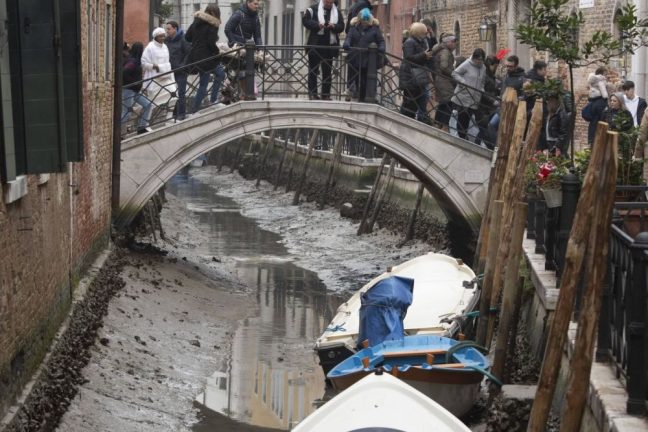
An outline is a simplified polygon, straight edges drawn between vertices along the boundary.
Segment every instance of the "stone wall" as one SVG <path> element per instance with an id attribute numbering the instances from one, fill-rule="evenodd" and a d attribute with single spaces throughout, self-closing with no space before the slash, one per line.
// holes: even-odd
<path id="1" fill-rule="evenodd" d="M 92 11 L 86 11 L 87 2 L 81 2 L 81 21 L 83 106 L 84 161 L 68 164 L 67 172 L 36 176 L 26 176 L 27 192 L 14 202 L 0 201 L 0 302 L 0 418 L 41 361 L 70 304 L 71 294 L 85 265 L 94 257 L 94 252 L 107 246 L 110 226 L 110 212 L 112 145 L 112 80 L 113 54 L 106 58 L 106 34 L 112 38 L 113 29 L 106 29 L 106 23 L 114 25 L 114 11 L 111 4 L 102 0 L 91 4 Z M 89 34 L 95 48 L 89 51 Z M 3 189 L 6 195 L 9 185 L 4 184 Z"/>

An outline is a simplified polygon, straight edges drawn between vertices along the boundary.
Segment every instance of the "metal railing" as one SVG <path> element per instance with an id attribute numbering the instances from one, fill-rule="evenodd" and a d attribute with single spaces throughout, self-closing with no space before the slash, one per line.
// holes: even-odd
<path id="1" fill-rule="evenodd" d="M 646 199 L 647 186 L 617 186 L 617 195 L 629 201 L 615 202 L 613 220 L 610 235 L 607 282 L 604 287 L 599 323 L 596 359 L 601 362 L 611 362 L 614 366 L 618 377 L 625 385 L 628 393 L 627 410 L 629 414 L 642 415 L 646 413 L 646 403 L 648 399 L 648 328 L 645 323 L 648 318 L 648 203 Z M 542 197 L 535 195 L 526 196 L 529 206 L 527 225 L 527 238 L 535 239 L 535 252 L 545 255 L 545 269 L 556 271 L 558 288 L 564 265 L 564 257 L 580 191 L 580 181 L 571 173 L 562 179 L 563 198 L 561 207 L 548 209 Z M 574 319 L 578 320 L 583 290 L 580 286 L 574 311 Z"/>
<path id="2" fill-rule="evenodd" d="M 340 47 L 300 46 L 257 46 L 249 44 L 244 47 L 238 47 L 211 58 L 176 69 L 136 83 L 125 85 L 124 89 L 136 88 L 142 83 L 146 89 L 153 82 L 154 92 L 144 90 L 143 94 L 152 107 L 150 112 L 136 106 L 134 110 L 129 106 L 122 133 L 133 131 L 137 125 L 153 126 L 182 118 L 178 114 L 178 99 L 182 97 L 175 83 L 167 78 L 180 74 L 187 75 L 187 87 L 184 93 L 188 114 L 192 111 L 199 86 L 199 77 L 194 73 L 200 65 L 217 59 L 225 71 L 225 78 L 222 83 L 212 77 L 205 95 L 211 95 L 216 86 L 220 86 L 217 97 L 198 104 L 199 109 L 218 103 L 230 104 L 238 101 L 280 97 L 285 98 L 319 98 L 342 101 L 358 100 L 362 102 L 376 103 L 395 111 L 401 111 L 404 97 L 424 98 L 426 103 L 419 112 L 405 111 L 407 115 L 431 124 L 439 106 L 435 96 L 432 71 L 420 65 L 411 63 L 390 54 L 379 53 L 375 46 L 366 49 L 352 48 L 346 51 Z M 399 80 L 400 69 L 404 64 L 424 70 L 429 74 L 430 82 L 428 87 L 409 92 L 407 97 Z M 466 131 L 457 130 L 457 112 L 447 113 L 450 117 L 450 133 L 457 136 L 461 135 L 471 142 L 492 147 L 487 136 L 479 134 L 480 128 L 474 116 L 470 117 L 470 123 Z M 461 84 L 457 91 L 463 95 L 463 99 L 479 107 L 484 97 L 483 91 Z M 307 82 L 315 77 L 318 90 L 323 87 L 321 65 L 330 66 L 330 90 L 319 91 L 316 97 Z M 490 101 L 498 97 L 488 96 Z M 143 119 L 144 114 L 151 117 Z M 453 81 L 452 77 L 444 77 Z"/>

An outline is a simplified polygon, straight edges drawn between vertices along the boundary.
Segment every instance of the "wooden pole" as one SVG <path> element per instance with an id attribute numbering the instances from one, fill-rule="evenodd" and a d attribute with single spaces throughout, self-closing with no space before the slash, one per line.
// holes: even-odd
<path id="1" fill-rule="evenodd" d="M 501 381 L 503 377 L 503 373 L 506 360 L 507 348 L 511 331 L 513 324 L 514 305 L 517 291 L 517 286 L 519 274 L 519 264 L 522 253 L 522 246 L 527 210 L 527 204 L 522 202 L 516 202 L 514 212 L 515 211 L 512 238 L 510 246 L 511 250 L 504 283 L 504 289 L 500 316 L 498 333 L 496 341 L 493 365 L 491 371 Z"/>
<path id="2" fill-rule="evenodd" d="M 387 176 L 382 187 L 379 195 L 377 199 L 376 205 L 367 226 L 367 232 L 372 232 L 374 225 L 377 220 L 380 211 L 384 200 L 387 194 L 388 189 L 393 177 L 396 161 L 394 158 L 392 158 Z"/>
<path id="3" fill-rule="evenodd" d="M 331 164 L 329 168 L 328 174 L 324 189 L 318 208 L 323 209 L 326 203 L 328 195 L 329 190 L 333 182 L 333 176 L 339 160 L 341 153 L 342 142 L 344 135 L 338 131 L 332 154 Z"/>
<path id="4" fill-rule="evenodd" d="M 236 152 L 234 156 L 232 165 L 229 173 L 233 173 L 235 170 L 239 165 L 239 159 L 242 145 L 242 141 L 240 140 L 239 140 L 236 146 L 237 147 Z"/>
<path id="5" fill-rule="evenodd" d="M 564 412 L 560 425 L 560 431 L 580 431 L 583 413 L 589 388 L 589 383 L 602 297 L 602 292 L 608 266 L 609 232 L 614 201 L 617 166 L 618 144 L 618 132 L 608 133 L 606 158 L 601 178 L 596 209 L 595 219 L 591 223 L 595 229 L 591 230 L 584 275 L 586 281 L 583 296 L 583 304 L 579 320 L 576 340 L 570 364 Z"/>
<path id="6" fill-rule="evenodd" d="M 492 207 L 492 212 L 490 232 L 492 236 L 488 245 L 489 247 L 488 254 L 485 260 L 485 271 L 480 298 L 480 311 L 476 336 L 476 342 L 480 345 L 485 346 L 488 320 L 487 318 L 490 314 L 491 294 L 494 268 L 496 255 L 498 248 L 498 242 L 500 235 L 501 221 L 501 217 L 503 209 L 503 201 L 499 200 L 494 200 Z"/>
<path id="7" fill-rule="evenodd" d="M 516 117 L 516 125 L 511 142 L 505 175 L 501 189 L 500 200 L 503 201 L 502 224 L 498 241 L 498 248 L 493 269 L 491 295 L 489 309 L 497 305 L 501 291 L 502 280 L 509 262 L 508 257 L 510 251 L 512 230 L 515 224 L 513 206 L 515 202 L 512 198 L 513 190 L 513 184 L 518 176 L 523 176 L 523 173 L 518 173 L 518 164 L 522 151 L 522 141 L 526 124 L 526 103 L 522 100 L 518 106 Z M 494 316 L 490 314 L 483 318 L 487 321 L 487 331 L 484 340 L 484 347 L 490 348 L 494 327 Z"/>
<path id="8" fill-rule="evenodd" d="M 561 362 L 561 358 L 566 339 L 570 319 L 573 309 L 577 287 L 591 228 L 590 222 L 598 202 L 597 190 L 596 186 L 606 149 L 606 132 L 608 127 L 606 123 L 598 122 L 590 163 L 586 173 L 576 211 L 566 253 L 562 280 L 559 292 L 559 296 L 547 339 L 547 344 L 537 388 L 536 396 L 531 410 L 527 432 L 541 432 L 545 429 L 551 406 Z"/>
<path id="9" fill-rule="evenodd" d="M 282 171 L 286 156 L 288 144 L 288 137 L 286 136 L 283 147 L 281 158 L 279 163 L 275 180 L 275 184 L 273 190 L 277 190 L 279 186 L 281 179 Z M 296 129 L 295 132 L 293 141 L 296 146 L 296 139 L 300 129 Z"/>
<path id="10" fill-rule="evenodd" d="M 291 185 L 294 168 L 295 161 L 297 156 L 298 141 L 300 136 L 300 130 L 298 129 L 295 135 L 293 150 L 292 149 L 288 173 L 287 178 L 285 191 L 288 192 L 290 189 L 290 185 Z"/>
<path id="11" fill-rule="evenodd" d="M 317 141 L 319 134 L 319 130 L 315 129 L 313 133 L 310 140 L 306 157 L 304 163 L 302 167 L 302 171 L 297 184 L 294 196 L 293 195 L 292 205 L 298 205 L 301 192 L 305 181 L 309 163 L 313 153 L 315 145 Z"/>
<path id="12" fill-rule="evenodd" d="M 265 169 L 265 165 L 268 157 L 274 146 L 275 137 L 276 129 L 272 129 L 270 133 L 266 147 L 259 165 L 257 174 L 257 178 L 255 187 L 259 188 L 261 180 L 263 171 Z"/>
<path id="13" fill-rule="evenodd" d="M 481 273 L 485 266 L 484 261 L 488 252 L 489 230 L 491 223 L 491 202 L 499 199 L 502 181 L 506 168 L 509 152 L 509 147 L 514 129 L 518 102 L 517 93 L 514 89 L 508 88 L 503 95 L 500 114 L 500 124 L 498 130 L 495 167 L 491 172 L 489 184 L 488 196 L 482 219 L 476 250 L 475 268 L 477 269 L 477 273 Z"/>
<path id="14" fill-rule="evenodd" d="M 423 184 L 419 182 L 419 185 L 417 189 L 415 205 L 413 210 L 410 216 L 406 230 L 405 236 L 404 243 L 414 238 L 415 230 L 415 224 L 417 215 L 419 211 L 421 205 L 424 188 Z"/>
<path id="15" fill-rule="evenodd" d="M 366 233 L 366 226 L 367 220 L 372 203 L 379 185 L 380 179 L 385 166 L 389 158 L 389 156 L 386 152 L 383 156 L 380 167 L 377 172 L 374 182 L 366 202 L 365 206 L 359 227 L 357 233 L 359 235 Z"/>

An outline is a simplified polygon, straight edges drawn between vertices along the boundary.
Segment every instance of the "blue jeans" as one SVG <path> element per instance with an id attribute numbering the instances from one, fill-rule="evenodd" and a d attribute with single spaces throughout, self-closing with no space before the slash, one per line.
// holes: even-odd
<path id="1" fill-rule="evenodd" d="M 174 74 L 174 75 L 177 86 L 177 94 L 178 100 L 175 109 L 176 113 L 176 117 L 180 118 L 184 118 L 186 111 L 186 96 L 187 80 L 187 76 L 186 72 L 178 72 Z"/>
<path id="2" fill-rule="evenodd" d="M 147 127 L 151 116 L 152 104 L 146 97 L 139 92 L 136 92 L 130 89 L 124 88 L 122 91 L 122 103 L 121 122 L 123 123 L 126 119 L 134 104 L 136 103 L 141 106 L 143 109 L 138 119 L 137 125 L 138 129 Z"/>
<path id="3" fill-rule="evenodd" d="M 429 84 L 425 89 L 423 94 L 418 101 L 418 105 L 419 107 L 416 113 L 416 118 L 420 120 L 421 119 L 428 119 L 427 106 L 429 100 L 431 96 L 431 90 Z"/>
<path id="4" fill-rule="evenodd" d="M 207 94 L 207 90 L 211 77 L 211 72 L 201 72 L 199 79 L 199 86 L 194 100 L 192 112 L 196 112 L 199 110 L 203 100 Z M 217 101 L 221 86 L 225 78 L 225 71 L 222 65 L 218 64 L 214 70 L 215 79 L 211 91 L 210 101 L 212 104 Z"/>

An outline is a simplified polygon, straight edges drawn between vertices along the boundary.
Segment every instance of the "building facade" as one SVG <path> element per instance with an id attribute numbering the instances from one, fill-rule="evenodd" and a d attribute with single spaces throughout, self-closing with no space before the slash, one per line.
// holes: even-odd
<path id="1" fill-rule="evenodd" d="M 12 402 L 41 361 L 71 304 L 71 296 L 82 273 L 98 251 L 108 246 L 110 230 L 115 6 L 118 0 L 60 0 L 56 2 L 26 2 L 18 0 L 0 0 L 0 14 L 8 26 L 0 36 L 4 49 L 0 51 L 0 64 L 2 133 L 0 137 L 0 165 L 2 192 L 0 200 L 0 416 Z"/>

